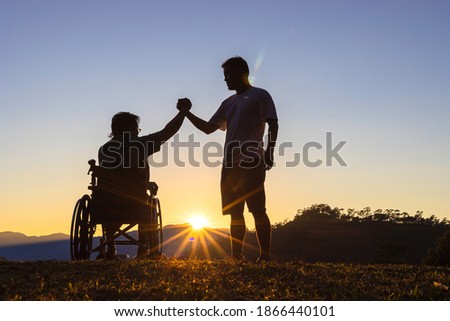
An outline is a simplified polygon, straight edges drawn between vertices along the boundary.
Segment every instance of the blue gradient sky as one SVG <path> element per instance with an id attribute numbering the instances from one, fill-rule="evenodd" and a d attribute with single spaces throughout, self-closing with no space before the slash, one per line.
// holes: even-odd
<path id="1" fill-rule="evenodd" d="M 208 119 L 224 99 L 231 94 L 226 88 L 220 66 L 225 59 L 240 54 L 250 63 L 254 85 L 268 90 L 277 104 L 280 127 L 279 142 L 292 142 L 294 147 L 283 157 L 277 157 L 278 165 L 267 174 L 267 208 L 273 223 L 293 218 L 297 210 L 319 202 L 343 208 L 394 208 L 414 214 L 417 209 L 441 218 L 450 216 L 450 148 L 448 142 L 450 134 L 450 2 L 445 1 L 146 1 L 10 1 L 0 0 L 0 103 L 1 109 L 0 134 L 0 231 L 10 230 L 35 235 L 69 231 L 71 213 L 75 200 L 88 190 L 87 160 L 96 157 L 98 147 L 106 141 L 112 115 L 121 109 L 140 114 L 143 132 L 159 131 L 175 114 L 175 105 L 178 98 L 188 96 L 193 102 L 193 113 Z M 228 220 L 220 215 L 219 178 L 220 168 L 186 166 L 180 169 L 171 160 L 168 167 L 152 169 L 152 179 L 159 183 L 165 224 L 184 223 L 190 215 L 198 213 L 208 216 L 211 227 L 228 226 Z M 333 142 L 347 141 L 340 153 L 348 165 L 310 168 L 303 165 L 287 168 L 284 164 L 308 142 L 315 141 L 325 145 L 325 132 L 333 132 Z M 224 140 L 224 134 L 219 132 L 206 137 L 187 121 L 179 134 L 185 141 L 192 132 L 201 143 Z M 325 158 L 322 150 L 310 153 L 312 160 Z"/>

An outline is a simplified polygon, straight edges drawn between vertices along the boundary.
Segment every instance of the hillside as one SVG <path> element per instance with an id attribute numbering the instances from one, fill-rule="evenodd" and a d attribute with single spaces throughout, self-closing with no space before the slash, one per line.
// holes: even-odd
<path id="1" fill-rule="evenodd" d="M 192 300 L 343 300 L 449 300 L 450 268 L 403 265 L 357 265 L 291 262 L 282 264 L 272 262 L 260 265 L 246 262 L 232 262 L 225 260 L 165 260 L 161 261 L 141 260 L 126 260 L 122 261 L 94 261 L 72 262 L 53 261 L 23 262 L 0 262 L 0 300 Z"/>
<path id="2" fill-rule="evenodd" d="M 65 234 L 61 233 L 57 233 L 49 235 L 43 236 L 28 236 L 22 233 L 7 231 L 3 232 L 0 232 L 0 246 L 9 246 L 26 244 L 39 243 L 52 242 L 56 241 L 65 240 L 69 237 Z"/>
<path id="3" fill-rule="evenodd" d="M 319 204 L 299 211 L 292 221 L 285 222 L 276 226 L 273 232 L 273 239 L 272 248 L 274 253 L 279 253 L 280 259 L 286 261 L 294 259 L 300 259 L 310 262 L 342 262 L 363 264 L 374 263 L 396 263 L 419 264 L 424 262 L 430 248 L 435 244 L 436 240 L 450 230 L 450 226 L 447 220 L 439 221 L 433 216 L 425 219 L 420 211 L 413 216 L 397 210 L 377 210 L 372 212 L 368 207 L 360 211 L 348 210 L 346 214 L 342 209 L 332 208 L 325 204 Z"/>

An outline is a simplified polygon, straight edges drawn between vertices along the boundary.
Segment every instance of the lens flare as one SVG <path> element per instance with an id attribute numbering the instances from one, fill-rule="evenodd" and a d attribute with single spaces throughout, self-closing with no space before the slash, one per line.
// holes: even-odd
<path id="1" fill-rule="evenodd" d="M 257 79 L 256 74 L 257 72 L 260 68 L 264 59 L 265 54 L 265 50 L 262 50 L 257 56 L 255 62 L 253 66 L 252 76 L 249 77 L 249 80 L 251 84 L 253 84 L 255 83 Z"/>
<path id="2" fill-rule="evenodd" d="M 264 59 L 265 54 L 265 50 L 262 50 L 258 55 L 255 61 L 254 68 L 255 73 L 257 71 L 258 71 L 261 66 Z"/>

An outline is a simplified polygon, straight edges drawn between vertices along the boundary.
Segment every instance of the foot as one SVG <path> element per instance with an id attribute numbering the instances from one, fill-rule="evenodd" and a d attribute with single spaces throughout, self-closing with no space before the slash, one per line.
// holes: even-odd
<path id="1" fill-rule="evenodd" d="M 266 255 L 261 255 L 256 261 L 256 263 L 268 262 L 272 261 L 272 258 L 270 256 Z"/>

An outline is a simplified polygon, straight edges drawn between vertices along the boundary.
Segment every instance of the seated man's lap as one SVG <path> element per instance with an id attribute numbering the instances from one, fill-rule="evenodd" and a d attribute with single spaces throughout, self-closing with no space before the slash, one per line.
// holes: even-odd
<path id="1" fill-rule="evenodd" d="M 97 221 L 105 224 L 111 223 L 116 224 L 120 223 L 124 224 L 129 223 L 138 223 L 148 221 L 149 206 L 147 202 L 146 196 L 141 195 L 137 196 L 130 196 L 124 197 L 112 194 L 113 193 L 100 193 L 94 196 L 94 205 L 95 217 Z"/>

